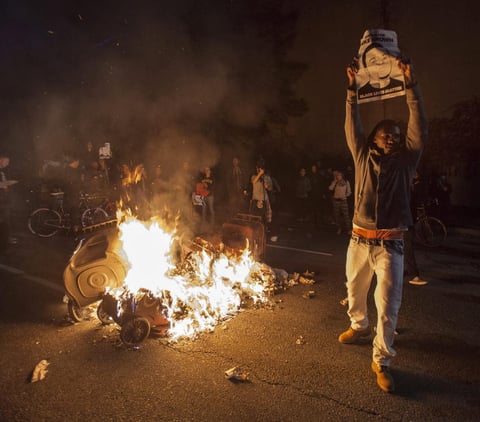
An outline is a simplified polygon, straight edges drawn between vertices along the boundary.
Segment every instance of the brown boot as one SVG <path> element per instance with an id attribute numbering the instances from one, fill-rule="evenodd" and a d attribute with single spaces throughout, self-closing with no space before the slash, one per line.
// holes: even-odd
<path id="1" fill-rule="evenodd" d="M 371 338 L 371 332 L 369 328 L 362 330 L 355 330 L 351 327 L 341 334 L 338 338 L 338 342 L 345 344 L 364 344 L 368 342 Z"/>
<path id="2" fill-rule="evenodd" d="M 385 392 L 389 393 L 393 393 L 395 389 L 394 380 L 391 374 L 388 366 L 381 366 L 372 361 L 371 369 L 376 373 L 376 378 L 378 386 Z"/>

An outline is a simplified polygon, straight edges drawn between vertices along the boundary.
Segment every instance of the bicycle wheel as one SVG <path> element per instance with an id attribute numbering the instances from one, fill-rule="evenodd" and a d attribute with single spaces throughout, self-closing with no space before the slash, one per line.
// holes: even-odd
<path id="1" fill-rule="evenodd" d="M 33 211 L 28 220 L 28 227 L 31 232 L 36 235 L 42 237 L 50 237 L 55 235 L 59 230 L 62 226 L 62 218 L 60 214 L 56 211 L 48 208 L 40 208 L 34 211 Z"/>
<path id="2" fill-rule="evenodd" d="M 434 217 L 424 217 L 415 224 L 415 239 L 421 244 L 428 247 L 436 247 L 442 244 L 446 238 L 447 234 L 447 230 L 444 224 L 438 219 Z"/>
<path id="3" fill-rule="evenodd" d="M 108 220 L 108 214 L 103 208 L 97 207 L 95 208 L 89 208 L 85 210 L 82 214 L 81 219 L 81 223 L 83 227 L 85 227 L 100 223 L 104 221 Z"/>

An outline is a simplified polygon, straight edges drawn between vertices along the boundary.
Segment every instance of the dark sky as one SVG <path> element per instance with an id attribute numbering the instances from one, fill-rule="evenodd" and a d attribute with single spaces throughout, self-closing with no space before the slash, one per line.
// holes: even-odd
<path id="1" fill-rule="evenodd" d="M 403 52 L 412 59 L 422 90 L 429 118 L 450 116 L 451 106 L 480 94 L 480 88 L 477 82 L 480 66 L 480 48 L 478 28 L 479 2 L 466 0 L 452 2 L 433 0 L 404 0 L 386 2 L 389 27 L 397 32 L 399 43 Z M 310 106 L 310 112 L 302 118 L 292 122 L 292 131 L 295 135 L 327 150 L 333 145 L 344 148 L 343 122 L 346 81 L 345 68 L 358 49 L 363 32 L 370 28 L 383 28 L 382 1 L 363 0 L 359 1 L 323 2 L 306 2 L 299 23 L 299 33 L 292 57 L 301 61 L 308 61 L 310 67 L 297 86 L 299 94 L 306 97 Z M 387 100 L 384 104 L 378 103 L 365 104 L 362 108 L 362 114 L 369 130 L 378 119 L 384 117 L 406 119 L 404 102 L 402 98 Z"/>
<path id="2" fill-rule="evenodd" d="M 135 146 L 137 138 L 147 139 L 145 153 L 152 160 L 201 157 L 203 165 L 215 165 L 220 159 L 221 153 L 204 128 L 219 118 L 232 124 L 250 126 L 262 119 L 264 107 L 278 100 L 271 72 L 273 61 L 270 40 L 257 34 L 245 14 L 245 3 L 238 0 L 116 1 L 51 1 L 1 0 L 0 5 L 1 58 L 3 79 L 2 118 L 2 144 L 27 145 L 38 158 L 49 158 L 74 144 L 89 141 Z M 345 86 L 345 66 L 358 49 L 359 41 L 365 29 L 384 27 L 386 18 L 390 28 L 397 32 L 401 49 L 414 61 L 430 118 L 445 116 L 455 103 L 479 94 L 476 82 L 480 58 L 477 28 L 479 7 L 475 1 L 440 2 L 431 0 L 375 1 L 371 0 L 317 1 L 285 1 L 288 10 L 298 8 L 297 40 L 289 54 L 290 58 L 308 64 L 308 70 L 295 86 L 298 94 L 306 99 L 310 110 L 304 117 L 292 120 L 288 132 L 297 143 L 310 145 L 315 154 L 324 151 L 346 153 L 343 129 Z M 394 99 L 382 104 L 366 105 L 362 108 L 367 127 L 383 116 L 405 118 L 404 100 Z M 256 12 L 271 1 L 260 0 L 256 2 Z M 243 13 L 243 21 L 231 17 Z M 382 5 L 387 5 L 386 12 L 382 14 Z"/>

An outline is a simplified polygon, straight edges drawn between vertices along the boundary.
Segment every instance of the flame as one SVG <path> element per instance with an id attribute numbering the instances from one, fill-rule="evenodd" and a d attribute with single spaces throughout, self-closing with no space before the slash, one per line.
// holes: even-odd
<path id="1" fill-rule="evenodd" d="M 121 169 L 122 171 L 122 183 L 123 187 L 138 183 L 143 180 L 145 174 L 145 170 L 143 164 L 136 165 L 133 171 L 127 164 L 123 164 Z"/>
<path id="2" fill-rule="evenodd" d="M 266 266 L 255 261 L 248 249 L 232 254 L 204 249 L 191 251 L 180 263 L 174 261 L 176 230 L 171 231 L 160 221 L 144 222 L 128 216 L 119 225 L 122 249 L 121 253 L 128 265 L 129 269 L 124 282 L 124 290 L 136 295 L 146 290 L 161 301 L 163 314 L 170 324 L 167 336 L 174 341 L 183 337 L 194 338 L 201 332 L 210 331 L 222 321 L 239 312 L 246 299 L 255 304 L 265 303 L 269 301 L 271 278 Z"/>

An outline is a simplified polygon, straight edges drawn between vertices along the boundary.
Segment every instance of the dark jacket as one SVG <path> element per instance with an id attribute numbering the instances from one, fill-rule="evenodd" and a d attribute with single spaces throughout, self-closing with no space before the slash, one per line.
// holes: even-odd
<path id="1" fill-rule="evenodd" d="M 407 103 L 409 110 L 409 118 L 407 132 L 403 147 L 397 152 L 386 155 L 376 149 L 374 144 L 369 144 L 363 130 L 355 91 L 347 90 L 345 130 L 347 142 L 355 163 L 355 203 L 353 221 L 354 225 L 366 229 L 404 229 L 413 223 L 410 211 L 410 186 L 423 149 L 427 134 L 427 121 L 420 92 L 417 86 L 406 90 Z"/>

